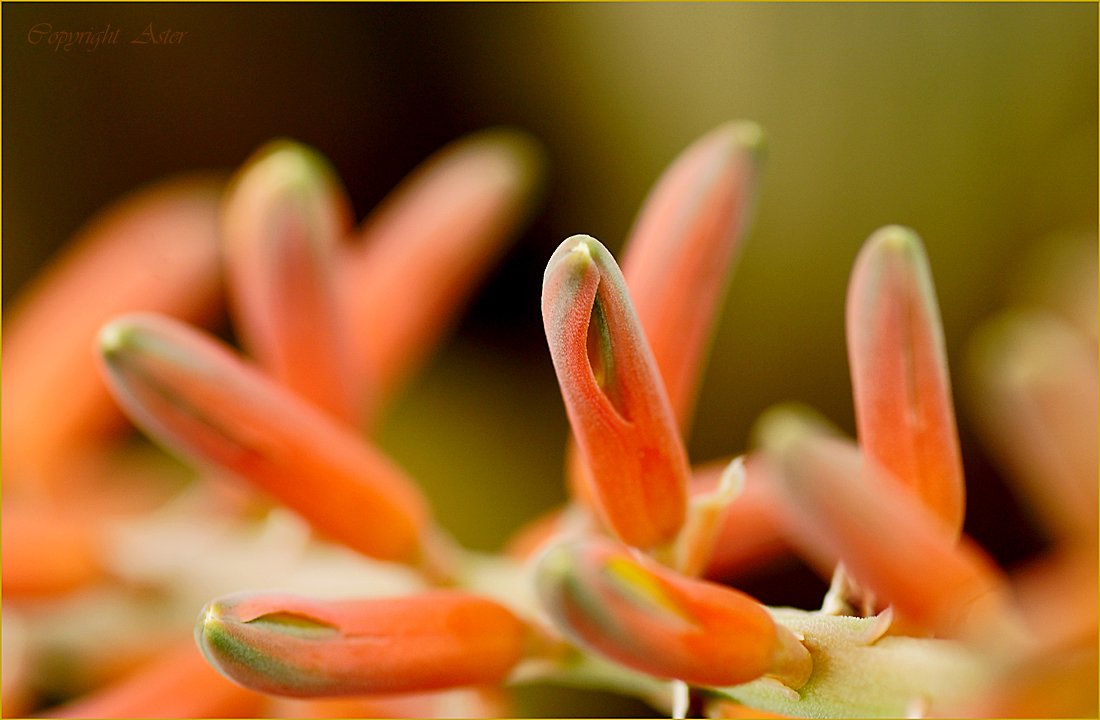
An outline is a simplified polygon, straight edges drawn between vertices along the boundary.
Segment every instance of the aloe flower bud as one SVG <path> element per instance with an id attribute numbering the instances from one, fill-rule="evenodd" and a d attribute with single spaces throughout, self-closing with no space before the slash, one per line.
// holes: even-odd
<path id="1" fill-rule="evenodd" d="M 534 139 L 519 131 L 492 128 L 455 141 L 429 158 L 395 189 L 358 229 L 356 242 L 345 248 L 339 269 L 340 281 L 349 312 L 355 369 L 366 377 L 368 410 L 376 412 L 380 403 L 418 366 L 454 318 L 528 214 L 542 177 L 542 149 Z"/>
<path id="2" fill-rule="evenodd" d="M 626 284 L 611 254 L 596 239 L 580 235 L 564 240 L 551 257 L 544 276 L 542 303 L 544 324 L 552 359 L 572 428 L 587 468 L 597 510 L 609 528 L 627 544 L 647 549 L 671 542 L 684 522 L 689 471 L 686 454 L 659 374 L 631 304 Z"/>
<path id="3" fill-rule="evenodd" d="M 347 312 L 336 279 L 337 252 L 350 224 L 350 211 L 341 187 L 324 159 L 306 147 L 287 141 L 276 141 L 259 150 L 237 174 L 228 191 L 221 217 L 234 320 L 243 342 L 257 360 L 275 379 L 340 419 L 354 420 L 357 414 L 350 351 Z"/>
<path id="4" fill-rule="evenodd" d="M 856 445 L 822 431 L 817 422 L 792 409 L 776 407 L 760 419 L 756 432 L 763 446 L 767 476 L 784 492 L 787 526 L 802 550 L 814 558 L 840 560 L 857 583 L 888 603 L 906 623 L 935 634 L 992 643 L 1013 629 L 1017 619 L 1009 601 L 1007 579 L 981 550 L 965 538 L 957 539 L 954 529 L 897 484 L 873 461 L 861 455 Z"/>
<path id="5" fill-rule="evenodd" d="M 266 697 L 227 680 L 211 668 L 190 638 L 185 637 L 149 660 L 131 674 L 68 703 L 52 709 L 47 717 L 66 718 L 146 718 L 257 717 L 263 713 Z"/>
<path id="6" fill-rule="evenodd" d="M 283 595 L 233 595 L 213 601 L 204 608 L 196 628 L 196 639 L 209 661 L 228 677 L 245 686 L 271 694 L 310 697 L 409 692 L 502 682 L 524 656 L 530 629 L 509 610 L 490 600 L 461 592 L 441 591 L 410 597 L 356 600 L 326 601 Z"/>
<path id="7" fill-rule="evenodd" d="M 100 343 L 108 381 L 125 410 L 150 435 L 181 454 L 245 478 L 306 518 L 319 530 L 361 552 L 377 558 L 414 562 L 421 559 L 428 520 L 426 505 L 416 486 L 393 462 L 320 411 L 240 360 L 231 350 L 207 336 L 180 323 L 152 315 L 134 315 L 115 320 L 102 330 Z"/>
<path id="8" fill-rule="evenodd" d="M 789 630 L 775 623 L 763 605 L 735 590 L 708 582 L 687 578 L 602 539 L 558 546 L 546 554 L 539 568 L 539 593 L 542 604 L 557 626 L 578 642 L 625 665 L 653 675 L 708 686 L 737 685 L 768 675 L 795 689 L 804 685 L 812 671 L 812 660 L 807 650 Z"/>
<path id="9" fill-rule="evenodd" d="M 5 308 L 3 336 L 2 453 L 5 499 L 16 491 L 57 497 L 72 468 L 67 466 L 75 448 L 100 441 L 107 431 L 114 431 L 124 420 L 88 355 L 99 328 L 111 318 L 125 312 L 152 311 L 204 323 L 212 317 L 220 299 L 217 212 L 220 184 L 209 179 L 191 178 L 160 183 L 126 198 L 87 225 L 64 253 L 11 304 Z"/>
<path id="10" fill-rule="evenodd" d="M 764 142 L 763 131 L 754 122 L 728 122 L 703 136 L 680 154 L 660 178 L 646 200 L 625 247 L 622 268 L 640 319 L 667 390 L 671 406 L 682 430 L 689 425 L 706 352 L 727 282 L 752 210 Z"/>
<path id="11" fill-rule="evenodd" d="M 869 238 L 855 263 L 849 285 L 846 316 L 848 351 L 859 442 L 863 452 L 918 495 L 928 507 L 957 533 L 961 529 L 964 511 L 964 481 L 940 316 L 928 262 L 919 237 L 909 229 L 894 226 L 881 229 Z"/>

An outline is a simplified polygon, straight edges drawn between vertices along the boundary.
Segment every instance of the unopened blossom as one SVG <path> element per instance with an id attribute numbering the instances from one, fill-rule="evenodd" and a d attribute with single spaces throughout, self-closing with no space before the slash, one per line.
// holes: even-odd
<path id="1" fill-rule="evenodd" d="M 1051 540 L 1051 551 L 1022 568 L 1000 568 L 961 529 L 966 500 L 953 402 L 929 258 L 915 232 L 895 226 L 876 231 L 855 260 L 845 314 L 857 434 L 850 440 L 806 408 L 786 405 L 762 416 L 751 453 L 691 466 L 685 447 L 705 349 L 755 196 L 762 135 L 752 123 L 727 123 L 690 145 L 658 180 L 626 244 L 622 272 L 611 252 L 593 237 L 571 236 L 549 257 L 542 294 L 544 330 L 573 435 L 566 462 L 570 502 L 521 531 L 506 558 L 471 553 L 450 539 L 412 476 L 367 437 L 386 401 L 422 360 L 522 214 L 535 176 L 534 149 L 521 135 L 495 130 L 459 142 L 428 162 L 355 231 L 336 176 L 315 151 L 287 140 L 265 146 L 237 173 L 218 205 L 237 350 L 164 308 L 121 307 L 99 330 L 101 365 L 121 408 L 153 439 L 201 473 L 200 498 L 178 498 L 185 512 L 235 528 L 167 581 L 129 569 L 95 509 L 64 505 L 65 527 L 36 527 L 39 477 L 59 477 L 44 457 L 103 442 L 91 431 L 40 439 L 21 506 L 5 510 L 5 546 L 15 538 L 24 553 L 5 557 L 5 579 L 28 605 L 5 606 L 5 626 L 25 631 L 33 596 L 106 588 L 124 596 L 152 588 L 176 599 L 241 547 L 241 530 L 265 536 L 270 555 L 225 562 L 239 585 L 254 583 L 251 564 L 276 566 L 288 590 L 244 586 L 207 595 L 188 608 L 194 629 L 140 617 L 126 602 L 99 658 L 120 657 L 126 666 L 97 677 L 90 692 L 52 709 L 62 716 L 495 716 L 511 714 L 508 690 L 529 682 L 558 682 L 632 694 L 677 717 L 699 709 L 714 717 L 1094 714 L 1096 666 L 1095 391 L 1095 359 L 1076 320 L 1031 310 L 1012 315 L 979 338 L 971 365 L 991 440 L 1035 507 Z M 766 606 L 744 592 L 713 580 L 791 550 L 835 583 L 818 611 Z M 27 677 L 40 649 L 27 632 L 5 649 L 4 700 L 34 708 Z M 195 530 L 155 544 L 149 556 L 186 554 Z M 141 542 L 171 515 L 129 528 Z M 119 464 L 105 461 L 84 473 L 98 481 Z M 55 551 L 49 562 L 32 563 L 35 543 Z M 72 453 L 66 467 L 82 467 L 89 456 Z"/>
<path id="2" fill-rule="evenodd" d="M 312 697 L 419 691 L 503 682 L 525 654 L 531 630 L 508 609 L 489 599 L 453 591 L 438 591 L 399 599 L 323 601 L 285 595 L 254 595 L 232 596 L 212 601 L 202 612 L 196 634 L 205 656 L 226 675 L 245 685 L 271 694 Z"/>
<path id="3" fill-rule="evenodd" d="M 628 666 L 661 677 L 702 685 L 735 685 L 764 676 L 772 677 L 795 689 L 804 685 L 813 667 L 809 652 L 789 630 L 775 623 L 763 605 L 733 589 L 683 576 L 602 539 L 554 548 L 541 561 L 539 576 L 541 601 L 557 625 L 578 641 Z"/>
<path id="4" fill-rule="evenodd" d="M 106 603 L 128 602 L 129 587 L 115 588 L 121 538 L 150 532 L 154 526 L 120 535 L 105 507 L 148 512 L 167 497 L 140 491 L 144 473 L 164 472 L 164 462 L 140 467 L 112 445 L 101 455 L 103 426 L 120 426 L 121 414 L 87 355 L 97 333 L 104 337 L 115 389 L 130 399 L 133 414 L 171 436 L 160 438 L 215 475 L 259 473 L 268 484 L 290 479 L 286 460 L 305 475 L 280 487 L 310 507 L 348 508 L 345 514 L 316 512 L 322 534 L 330 517 L 347 517 L 346 532 L 328 522 L 335 536 L 375 537 L 375 554 L 396 553 L 415 563 L 425 516 L 417 490 L 388 492 L 402 510 L 382 506 L 383 518 L 407 518 L 409 530 L 390 534 L 397 525 L 366 522 L 351 511 L 388 494 L 351 503 L 336 484 L 307 487 L 310 472 L 333 480 L 333 469 L 344 466 L 344 487 L 365 486 L 349 477 L 400 475 L 391 462 L 350 438 L 361 420 L 373 420 L 401 380 L 424 358 L 524 216 L 539 170 L 538 148 L 520 133 L 502 130 L 478 134 L 451 146 L 426 163 L 357 232 L 336 209 L 348 204 L 332 175 L 310 149 L 285 141 L 262 151 L 257 158 L 274 156 L 276 168 L 255 160 L 243 169 L 223 198 L 220 184 L 179 183 L 141 196 L 97 225 L 68 259 L 20 303 L 4 336 L 16 352 L 5 358 L 5 435 L 26 432 L 25 453 L 5 452 L 5 479 L 24 487 L 14 511 L 5 504 L 5 586 L 27 598 L 103 586 L 110 588 Z M 334 405 L 311 393 L 292 373 L 271 377 L 196 328 L 179 321 L 213 319 L 220 304 L 221 257 L 229 261 L 228 281 L 241 336 L 253 338 L 257 321 L 240 311 L 242 294 L 263 297 L 262 286 L 298 309 L 321 296 L 349 311 L 328 311 L 340 332 L 357 339 L 335 355 L 357 370 Z M 263 695 L 240 688 L 207 666 L 184 624 L 179 627 L 180 649 L 154 658 L 145 649 L 129 660 L 122 649 L 141 642 L 115 643 L 112 654 L 125 674 L 99 673 L 108 684 L 58 712 L 107 716 L 232 716 L 277 712 Z M 329 358 L 338 344 L 319 332 L 325 323 L 302 324 L 278 312 L 274 330 L 276 353 L 304 346 Z M 446 706 L 477 708 L 499 701 L 479 689 L 448 694 L 423 693 L 393 705 L 423 716 L 441 714 Z M 233 493 L 219 492 L 223 476 L 199 483 L 199 510 L 218 522 L 263 506 L 240 504 Z M 396 278 L 415 298 L 402 313 L 378 313 L 377 297 L 363 290 L 368 278 L 383 291 Z M 281 263 L 319 242 L 329 259 L 316 264 L 307 289 Z M 303 417 L 316 419 L 328 434 L 296 455 L 286 455 L 285 439 L 306 440 L 292 428 Z M 91 483 L 71 505 L 45 507 L 60 478 L 71 495 L 73 468 Z M 23 408 L 58 406 L 48 393 L 67 393 L 66 410 L 37 423 Z M 270 402 L 290 404 L 255 420 L 274 421 L 258 436 L 246 414 Z M 139 491 L 126 488 L 116 497 L 104 479 L 124 470 Z M 184 379 L 186 361 L 211 362 L 205 386 L 200 373 Z M 57 364 L 19 361 L 34 355 L 67 361 L 73 372 L 57 370 Z M 9 688 L 9 678 L 27 675 L 5 672 L 5 695 L 30 704 L 34 699 Z M 383 353 L 357 344 L 361 337 L 387 338 Z M 207 704 L 161 703 L 165 695 L 208 700 Z M 173 634 L 167 627 L 147 636 L 152 644 Z M 270 452 L 268 473 L 251 461 Z M 275 267 L 251 261 L 247 255 L 276 259 Z M 248 245 L 243 262 L 228 245 Z M 33 641 L 19 663 L 35 661 Z M 156 382 L 178 383 L 175 397 Z M 178 505 L 191 505 L 197 497 L 191 491 Z M 49 546 L 49 563 L 36 554 Z M 318 448 L 329 458 L 316 465 Z M 122 320 L 119 313 L 146 311 Z M 130 672 L 140 658 L 149 663 Z M 428 576 L 445 570 L 425 567 Z"/>

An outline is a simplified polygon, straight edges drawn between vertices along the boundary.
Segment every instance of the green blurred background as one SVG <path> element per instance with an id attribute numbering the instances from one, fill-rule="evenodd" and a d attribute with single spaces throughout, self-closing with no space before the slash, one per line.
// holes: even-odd
<path id="1" fill-rule="evenodd" d="M 768 132 L 768 157 L 756 220 L 728 295 L 689 448 L 698 461 L 742 451 L 755 416 L 774 402 L 793 398 L 814 404 L 847 430 L 853 429 L 843 338 L 843 301 L 849 268 L 862 241 L 877 227 L 895 222 L 912 226 L 925 238 L 938 288 L 954 371 L 968 333 L 1003 302 L 1029 248 L 1053 232 L 1095 233 L 1097 214 L 1097 6 L 1093 3 L 868 4 L 674 3 L 572 4 L 27 4 L 3 5 L 3 295 L 5 300 L 97 209 L 138 185 L 180 171 L 233 168 L 272 136 L 290 136 L 319 148 L 342 174 L 360 218 L 417 162 L 451 139 L 489 125 L 523 127 L 544 143 L 551 168 L 542 202 L 525 232 L 466 314 L 452 339 L 391 411 L 380 441 L 429 487 L 441 519 L 471 547 L 494 549 L 520 524 L 563 498 L 560 457 L 566 425 L 542 335 L 538 304 L 542 269 L 553 248 L 569 234 L 588 232 L 618 250 L 648 189 L 669 161 L 699 135 L 730 118 L 756 119 Z M 1008 564 L 1028 556 L 1038 543 L 969 430 L 964 413 L 962 432 L 972 495 L 967 529 Z M 28 30 L 39 22 L 70 30 L 122 29 L 122 43 L 146 27 L 188 31 L 180 46 L 111 46 L 66 52 L 28 43 Z"/>

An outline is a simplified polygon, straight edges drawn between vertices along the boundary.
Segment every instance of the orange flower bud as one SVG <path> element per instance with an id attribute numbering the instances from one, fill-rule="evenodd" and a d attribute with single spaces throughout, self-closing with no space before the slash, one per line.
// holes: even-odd
<path id="1" fill-rule="evenodd" d="M 788 409 L 773 409 L 761 419 L 757 431 L 765 450 L 766 476 L 778 484 L 787 500 L 785 519 L 793 540 L 814 559 L 840 560 L 857 583 L 891 605 L 905 623 L 936 634 L 986 641 L 1014 626 L 1016 621 L 1007 592 L 1007 580 L 979 548 L 964 538 L 956 540 L 954 529 L 890 479 L 884 470 L 862 455 L 854 444 L 825 433 L 813 422 Z"/>
<path id="2" fill-rule="evenodd" d="M 690 419 L 712 327 L 721 305 L 721 298 L 755 199 L 756 181 L 763 148 L 763 131 L 752 122 L 729 122 L 708 133 L 685 150 L 662 175 L 647 198 L 625 247 L 622 266 L 639 320 L 644 329 L 680 427 L 686 429 Z"/>
<path id="3" fill-rule="evenodd" d="M 795 689 L 806 682 L 812 669 L 811 656 L 791 632 L 775 623 L 763 605 L 735 590 L 708 582 L 687 578 L 605 540 L 560 545 L 546 554 L 539 568 L 540 599 L 557 626 L 578 642 L 625 665 L 653 675 L 699 685 L 722 686 L 741 684 L 768 674 Z"/>
<path id="4" fill-rule="evenodd" d="M 219 184 L 208 179 L 191 178 L 160 183 L 126 198 L 89 223 L 66 251 L 22 294 L 4 316 L 2 416 L 4 497 L 23 490 L 57 496 L 67 469 L 65 462 L 74 447 L 93 442 L 122 425 L 123 419 L 88 355 L 100 325 L 119 313 L 148 310 L 197 321 L 210 319 L 220 297 L 219 266 L 216 220 Z"/>
<path id="5" fill-rule="evenodd" d="M 183 324 L 149 314 L 120 318 L 102 329 L 101 346 L 108 380 L 115 395 L 131 417 L 157 440 L 198 462 L 214 464 L 248 480 L 309 520 L 317 529 L 366 554 L 383 559 L 419 561 L 429 515 L 424 500 L 412 481 L 390 460 L 305 401 L 297 397 L 240 360 L 229 348 Z"/>
<path id="6" fill-rule="evenodd" d="M 553 362 L 577 444 L 590 473 L 592 495 L 598 511 L 608 527 L 626 543 L 646 549 L 670 542 L 683 524 L 686 508 L 688 467 L 686 453 L 655 364 L 632 308 L 626 285 L 612 256 L 597 240 L 587 236 L 573 236 L 561 244 L 551 257 L 545 274 L 542 301 L 544 325 Z"/>
<path id="7" fill-rule="evenodd" d="M 482 132 L 456 142 L 435 154 L 403 182 L 364 223 L 358 242 L 347 249 L 340 265 L 341 283 L 349 307 L 356 370 L 365 374 L 374 410 L 424 358 L 435 340 L 448 326 L 467 297 L 504 249 L 504 243 L 525 218 L 542 171 L 541 150 L 533 140 L 519 132 L 499 129 Z"/>
<path id="8" fill-rule="evenodd" d="M 846 321 L 849 359 L 859 443 L 864 452 L 906 486 L 913 489 L 925 504 L 957 533 L 962 527 L 965 494 L 963 474 L 940 316 L 928 262 L 918 235 L 902 227 L 886 227 L 873 234 L 864 247 L 854 266 L 849 285 Z"/>
<path id="9" fill-rule="evenodd" d="M 192 641 L 188 640 L 171 647 L 127 676 L 100 689 L 50 711 L 48 717 L 75 718 L 147 718 L 256 717 L 261 714 L 265 700 L 263 696 L 228 681 L 210 667 Z"/>
<path id="10" fill-rule="evenodd" d="M 213 601 L 203 610 L 195 635 L 209 661 L 225 675 L 247 687 L 278 695 L 313 697 L 421 691 L 502 682 L 524 656 L 530 629 L 509 610 L 490 600 L 460 592 L 443 591 L 408 597 L 358 600 L 326 601 L 283 595 L 236 595 Z"/>
<path id="11" fill-rule="evenodd" d="M 355 420 L 358 412 L 351 365 L 348 315 L 336 279 L 336 252 L 350 225 L 350 211 L 342 190 L 324 159 L 307 148 L 288 141 L 275 141 L 257 152 L 233 180 L 224 203 L 222 225 L 235 326 L 252 355 L 275 379 L 340 419 Z"/>

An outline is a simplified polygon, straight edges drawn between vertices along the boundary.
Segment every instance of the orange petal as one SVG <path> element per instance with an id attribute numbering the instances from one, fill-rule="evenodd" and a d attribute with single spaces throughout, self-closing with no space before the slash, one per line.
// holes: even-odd
<path id="1" fill-rule="evenodd" d="M 990 445 L 1009 471 L 1027 505 L 1055 539 L 1080 542 L 1095 549 L 1097 528 L 1098 398 L 1096 347 L 1085 342 L 1069 325 L 1049 314 L 1021 311 L 1006 315 L 984 327 L 974 338 L 969 357 L 976 415 Z"/>
<path id="2" fill-rule="evenodd" d="M 593 495 L 600 515 L 610 529 L 628 544 L 647 549 L 672 541 L 684 521 L 687 496 L 688 461 L 660 377 L 633 309 L 625 283 L 612 256 L 597 240 L 587 236 L 573 236 L 562 243 L 551 257 L 544 278 L 542 305 L 545 329 L 554 366 L 578 447 L 591 474 Z M 590 359 L 589 336 L 594 336 L 596 368 Z"/>
<path id="3" fill-rule="evenodd" d="M 855 445 L 825 433 L 812 422 L 787 408 L 770 411 L 760 422 L 757 432 L 764 446 L 767 477 L 775 479 L 787 500 L 784 522 L 797 545 L 812 557 L 841 560 L 853 579 L 891 605 L 904 621 L 932 633 L 983 640 L 995 639 L 1014 627 L 1015 618 L 1009 603 L 1006 579 L 985 555 L 965 538 L 956 541 L 954 530 L 903 489 L 873 462 L 863 458 Z"/>
<path id="4" fill-rule="evenodd" d="M 337 249 L 350 228 L 350 211 L 344 194 L 327 163 L 312 150 L 289 141 L 276 141 L 259 150 L 235 177 L 225 200 L 222 222 L 228 275 L 236 328 L 249 351 L 270 374 L 296 392 L 337 417 L 353 421 L 357 413 L 351 363 L 348 315 L 336 281 Z"/>
<path id="5" fill-rule="evenodd" d="M 476 134 L 452 144 L 428 160 L 395 191 L 363 225 L 361 245 L 350 248 L 343 264 L 342 286 L 348 296 L 357 369 L 365 373 L 375 409 L 424 358 L 503 249 L 503 242 L 513 233 L 525 215 L 541 173 L 542 154 L 533 141 L 523 134 L 506 130 L 492 130 Z"/>
<path id="6" fill-rule="evenodd" d="M 85 718 L 201 718 L 256 717 L 261 715 L 265 697 L 226 680 L 207 664 L 193 642 L 188 641 L 165 652 L 131 675 L 115 683 L 49 712 L 48 717 Z"/>
<path id="7" fill-rule="evenodd" d="M 113 391 L 130 416 L 157 440 L 198 461 L 217 465 L 251 481 L 336 539 L 368 555 L 384 559 L 418 561 L 429 517 L 423 498 L 411 480 L 388 458 L 340 426 L 335 421 L 241 361 L 229 348 L 180 323 L 148 314 L 120 318 L 104 328 L 100 337 L 106 372 Z"/>
<path id="8" fill-rule="evenodd" d="M 225 675 L 246 686 L 272 694 L 309 697 L 421 691 L 502 682 L 523 657 L 529 638 L 528 627 L 507 609 L 491 600 L 459 592 L 440 591 L 411 597 L 361 600 L 323 601 L 285 595 L 234 595 L 207 604 L 195 633 L 206 657 Z"/>
<path id="9" fill-rule="evenodd" d="M 65 253 L 21 295 L 4 317 L 3 387 L 2 398 L 3 470 L 6 496 L 23 488 L 52 492 L 61 471 L 55 469 L 74 446 L 92 442 L 122 424 L 122 417 L 94 367 L 92 351 L 97 330 L 112 316 L 128 311 L 151 310 L 198 321 L 211 317 L 219 296 L 218 255 L 216 224 L 219 182 L 191 178 L 160 183 L 124 199 L 86 226 Z"/>
<path id="10" fill-rule="evenodd" d="M 684 577 L 608 541 L 595 540 L 558 546 L 546 555 L 539 567 L 539 593 L 541 602 L 557 626 L 579 643 L 630 667 L 663 678 L 679 679 L 692 684 L 715 686 L 736 685 L 768 674 L 795 688 L 805 683 L 813 666 L 808 652 L 789 631 L 775 623 L 765 608 L 750 597 L 726 587 Z"/>
<path id="11" fill-rule="evenodd" d="M 681 428 L 689 426 L 706 350 L 739 242 L 747 227 L 755 195 L 756 180 L 763 147 L 762 129 L 750 122 L 730 122 L 710 132 L 685 150 L 663 174 L 647 199 L 627 243 L 622 267 L 628 286 Z"/>
<path id="12" fill-rule="evenodd" d="M 846 321 L 849 359 L 859 443 L 865 453 L 915 492 L 932 511 L 958 532 L 962 525 L 964 510 L 964 482 L 940 317 L 929 266 L 919 236 L 904 227 L 886 227 L 872 235 L 857 258 L 849 284 Z"/>

